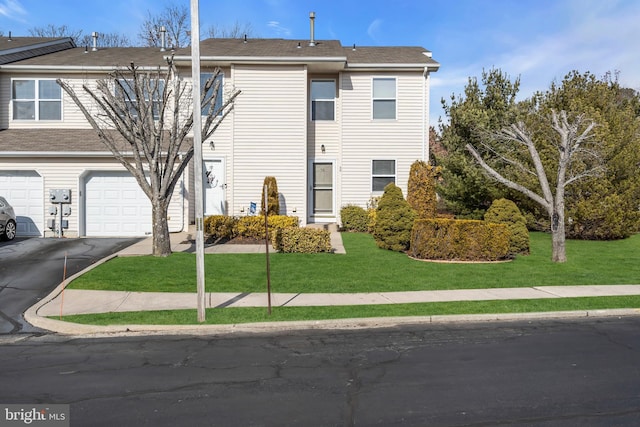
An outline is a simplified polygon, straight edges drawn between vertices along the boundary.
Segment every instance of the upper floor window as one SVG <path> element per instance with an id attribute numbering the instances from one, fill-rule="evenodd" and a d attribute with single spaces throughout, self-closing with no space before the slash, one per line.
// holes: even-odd
<path id="1" fill-rule="evenodd" d="M 23 79 L 13 79 L 12 85 L 13 120 L 61 120 L 62 108 L 62 95 L 61 88 L 55 80 Z"/>
<path id="2" fill-rule="evenodd" d="M 164 80 L 152 79 L 148 81 L 145 79 L 140 79 L 138 84 L 143 86 L 142 91 L 144 95 L 144 99 L 147 104 L 152 101 L 152 107 L 153 117 L 156 121 L 159 118 L 164 91 Z M 116 85 L 116 96 L 124 98 L 124 102 L 128 110 L 132 117 L 137 117 L 141 107 L 138 104 L 134 79 L 120 79 Z"/>
<path id="3" fill-rule="evenodd" d="M 210 101 L 212 96 L 216 96 L 215 101 L 213 106 L 214 110 L 214 114 L 218 115 L 222 115 L 223 95 L 223 74 L 218 74 L 215 79 L 214 83 L 208 91 L 206 95 L 205 100 L 206 105 L 202 109 L 202 115 L 205 116 L 209 114 L 211 107 Z M 212 77 L 214 73 L 201 73 L 200 80 L 201 88 L 203 88 L 208 79 Z M 217 88 L 217 95 L 216 92 L 216 86 Z"/>
<path id="4" fill-rule="evenodd" d="M 335 80 L 311 80 L 311 120 L 335 120 L 335 102 L 336 84 Z"/>
<path id="5" fill-rule="evenodd" d="M 396 78 L 373 78 L 372 91 L 372 119 L 396 119 Z"/>
<path id="6" fill-rule="evenodd" d="M 396 183 L 396 164 L 395 160 L 372 160 L 372 192 L 377 193 L 382 193 L 385 187 L 390 183 Z"/>

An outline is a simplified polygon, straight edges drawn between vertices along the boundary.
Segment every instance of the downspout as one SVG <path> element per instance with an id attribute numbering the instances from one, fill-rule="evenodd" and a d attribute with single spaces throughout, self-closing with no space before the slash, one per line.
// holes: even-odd
<path id="1" fill-rule="evenodd" d="M 426 95 L 427 87 L 426 83 L 428 76 L 428 67 L 425 67 L 423 73 L 423 88 L 422 92 L 423 97 L 422 108 L 422 161 L 428 161 L 429 157 L 429 152 L 428 154 L 429 146 L 428 136 L 427 121 L 427 108 L 426 104 L 427 100 L 427 93 Z"/>

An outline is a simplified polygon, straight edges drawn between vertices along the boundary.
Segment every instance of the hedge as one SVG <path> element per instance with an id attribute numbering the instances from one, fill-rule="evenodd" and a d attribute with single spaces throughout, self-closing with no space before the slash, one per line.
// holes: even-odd
<path id="1" fill-rule="evenodd" d="M 473 261 L 493 261 L 507 259 L 509 252 L 509 243 L 510 231 L 506 225 L 489 223 L 477 220 L 423 219 L 419 219 L 414 222 L 411 235 L 411 243 L 409 253 L 412 257 L 420 259 Z"/>
<path id="2" fill-rule="evenodd" d="M 275 249 L 285 253 L 308 253 L 331 252 L 332 250 L 329 231 L 320 229 L 312 228 L 287 227 L 278 229 L 275 233 L 274 245 Z"/>

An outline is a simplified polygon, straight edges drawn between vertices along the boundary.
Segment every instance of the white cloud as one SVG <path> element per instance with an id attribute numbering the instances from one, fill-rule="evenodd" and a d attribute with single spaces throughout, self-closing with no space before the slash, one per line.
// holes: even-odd
<path id="1" fill-rule="evenodd" d="M 0 16 L 4 16 L 10 19 L 22 22 L 24 22 L 27 14 L 26 10 L 21 5 L 18 0 L 5 0 L 0 3 Z"/>
<path id="2" fill-rule="evenodd" d="M 367 32 L 368 36 L 375 41 L 377 38 L 378 33 L 380 32 L 383 21 L 382 19 L 375 19 L 368 27 Z"/>
<path id="3" fill-rule="evenodd" d="M 279 21 L 268 21 L 267 26 L 273 30 L 277 36 L 285 37 L 289 37 L 291 34 L 291 30 L 288 28 L 281 25 Z"/>

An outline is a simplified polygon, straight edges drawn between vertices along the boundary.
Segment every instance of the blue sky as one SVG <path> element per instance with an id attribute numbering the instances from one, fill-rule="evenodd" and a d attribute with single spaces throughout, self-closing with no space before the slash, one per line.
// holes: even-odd
<path id="1" fill-rule="evenodd" d="M 361 1 L 257 0 L 227 1 L 199 0 L 201 28 L 211 25 L 230 26 L 237 22 L 251 25 L 257 37 L 309 38 L 309 11 L 316 11 L 316 39 L 338 39 L 346 46 L 354 44 L 365 46 L 421 46 L 433 52 L 433 58 L 442 64 L 440 70 L 432 76 L 431 107 L 431 122 L 433 126 L 441 115 L 440 98 L 461 94 L 469 76 L 480 77 L 483 69 L 499 68 L 514 78 L 521 77 L 521 99 L 530 96 L 534 91 L 547 89 L 553 80 L 560 81 L 570 70 L 589 71 L 600 77 L 608 71 L 619 71 L 619 81 L 626 86 L 640 91 L 640 1 L 634 0 L 397 0 L 393 2 L 376 0 Z M 0 31 L 7 35 L 10 30 L 14 36 L 28 36 L 30 28 L 49 25 L 63 25 L 89 33 L 93 31 L 123 33 L 136 40 L 139 27 L 148 14 L 157 12 L 169 4 L 191 4 L 188 0 L 161 1 L 157 0 L 0 0 Z"/>

